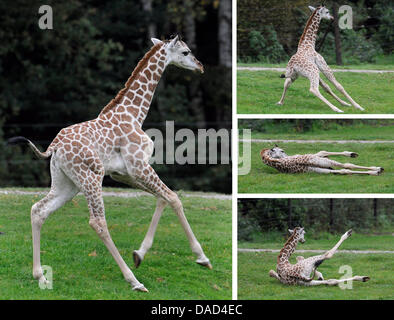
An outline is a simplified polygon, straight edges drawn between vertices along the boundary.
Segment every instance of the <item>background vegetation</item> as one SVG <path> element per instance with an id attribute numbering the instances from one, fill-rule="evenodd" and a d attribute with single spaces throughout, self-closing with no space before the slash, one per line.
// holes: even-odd
<path id="1" fill-rule="evenodd" d="M 308 5 L 317 5 L 309 0 L 286 0 L 282 1 L 266 0 L 238 0 L 237 5 L 237 58 L 239 62 L 248 62 L 273 63 L 286 62 L 296 51 L 299 39 L 303 31 L 310 12 Z M 393 16 L 394 12 L 393 2 L 389 0 L 355 0 L 339 1 L 327 0 L 324 5 L 333 13 L 334 5 L 350 5 L 353 10 L 353 30 L 340 30 L 339 39 L 341 46 L 342 64 L 348 64 L 372 63 L 384 56 L 389 56 L 387 63 L 393 64 L 394 32 Z M 316 45 L 317 49 L 324 57 L 329 65 L 337 62 L 335 46 L 334 24 L 323 20 L 320 26 Z"/>
<path id="2" fill-rule="evenodd" d="M 238 200 L 238 239 L 241 241 L 272 242 L 275 237 L 287 237 L 287 229 L 291 229 L 297 226 L 301 226 L 305 228 L 308 238 L 319 239 L 331 238 L 329 234 L 340 234 L 352 228 L 358 233 L 367 233 L 388 232 L 388 236 L 394 229 L 393 199 L 386 198 L 376 199 L 353 199 L 331 198 L 327 199 L 314 198 L 310 199 L 242 199 Z M 270 236 L 264 234 L 271 232 Z"/>
<path id="3" fill-rule="evenodd" d="M 164 130 L 165 120 L 174 120 L 176 128 L 189 128 L 195 131 L 200 128 L 231 128 L 231 1 L 170 0 L 117 0 L 106 2 L 95 0 L 50 1 L 45 3 L 53 7 L 53 30 L 40 30 L 38 25 L 40 1 L 17 0 L 10 2 L 0 2 L 0 10 L 4 13 L 0 23 L 0 40 L 2 44 L 0 51 L 0 186 L 49 186 L 48 161 L 37 160 L 27 148 L 8 148 L 4 142 L 7 138 L 17 135 L 26 136 L 45 149 L 60 129 L 68 125 L 95 118 L 101 110 L 121 89 L 139 60 L 151 46 L 150 37 L 169 39 L 172 34 L 180 34 L 205 67 L 205 75 L 198 75 L 172 66 L 165 72 L 155 95 L 144 129 L 153 128 Z M 227 165 L 156 165 L 155 169 L 170 188 L 209 191 L 231 192 L 231 167 Z M 116 185 L 112 180 L 105 180 L 106 185 Z"/>

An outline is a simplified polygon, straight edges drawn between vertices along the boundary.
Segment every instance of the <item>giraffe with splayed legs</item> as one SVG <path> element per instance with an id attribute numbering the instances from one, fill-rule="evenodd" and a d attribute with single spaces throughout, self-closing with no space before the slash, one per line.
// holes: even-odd
<path id="1" fill-rule="evenodd" d="M 149 291 L 136 278 L 121 256 L 110 236 L 106 222 L 102 192 L 102 182 L 105 175 L 109 175 L 114 179 L 153 194 L 157 199 L 157 206 L 147 233 L 139 249 L 133 252 L 135 266 L 138 267 L 152 244 L 159 219 L 166 205 L 170 205 L 177 215 L 189 241 L 192 251 L 197 257 L 196 262 L 211 269 L 210 261 L 205 255 L 185 216 L 182 204 L 177 195 L 163 183 L 148 162 L 153 152 L 153 142 L 142 129 L 142 125 L 147 115 L 154 92 L 163 72 L 169 64 L 203 73 L 203 66 L 194 56 L 186 44 L 177 37 L 168 41 L 152 39 L 154 45 L 145 55 L 132 73 L 125 86 L 108 105 L 104 108 L 96 119 L 70 126 L 61 130 L 44 153 L 40 152 L 30 140 L 20 137 L 10 139 L 9 143 L 28 143 L 38 157 L 45 159 L 51 157 L 50 167 L 52 184 L 50 191 L 42 200 L 32 206 L 31 217 L 33 240 L 33 274 L 34 278 L 45 282 L 40 260 L 40 232 L 45 219 L 53 212 L 70 200 L 80 191 L 84 194 L 87 200 L 90 213 L 89 225 L 93 228 L 104 243 L 119 266 L 125 278 L 131 285 L 134 290 Z"/>
<path id="2" fill-rule="evenodd" d="M 268 149 L 262 149 L 260 152 L 260 156 L 263 163 L 274 168 L 283 173 L 309 173 L 307 172 L 325 174 L 342 174 L 346 175 L 355 174 L 364 174 L 377 176 L 385 170 L 381 167 L 370 167 L 360 166 L 350 163 L 343 163 L 329 159 L 327 158 L 330 156 L 344 156 L 353 158 L 358 157 L 357 153 L 348 151 L 338 152 L 333 152 L 321 151 L 315 154 L 308 154 L 288 156 L 284 150 L 275 145 L 275 147 Z M 334 167 L 339 167 L 344 169 L 335 170 Z M 364 171 L 352 170 L 352 169 L 359 169 Z"/>
<path id="3" fill-rule="evenodd" d="M 286 93 L 291 84 L 300 76 L 308 78 L 310 82 L 310 92 L 324 102 L 335 112 L 343 112 L 326 99 L 319 91 L 319 85 L 329 94 L 342 105 L 347 106 L 352 106 L 360 110 L 364 110 L 360 105 L 355 102 L 336 79 L 333 73 L 322 56 L 315 51 L 315 45 L 317 34 L 321 20 L 323 19 L 334 20 L 330 14 L 328 9 L 322 6 L 316 8 L 309 6 L 312 14 L 308 20 L 303 33 L 299 41 L 297 52 L 290 59 L 287 66 L 285 74 L 280 77 L 285 78 L 284 89 L 280 101 L 276 104 L 283 105 Z M 321 71 L 331 83 L 350 101 L 351 105 L 344 101 L 334 94 L 328 85 L 321 78 L 319 72 Z"/>
<path id="4" fill-rule="evenodd" d="M 277 271 L 271 270 L 269 271 L 269 275 L 284 284 L 289 285 L 303 285 L 305 286 L 328 285 L 334 286 L 347 281 L 360 281 L 365 282 L 369 280 L 370 278 L 366 276 L 356 276 L 345 279 L 334 279 L 324 280 L 322 273 L 316 270 L 319 265 L 324 261 L 333 257 L 333 256 L 343 241 L 350 237 L 352 233 L 352 230 L 347 231 L 333 248 L 322 255 L 305 258 L 298 255 L 296 264 L 291 264 L 289 261 L 290 257 L 294 252 L 299 241 L 304 244 L 305 240 L 304 236 L 305 234 L 304 228 L 297 227 L 293 230 L 288 230 L 291 235 L 280 252 L 277 259 Z M 313 280 L 315 276 L 317 276 L 317 280 Z"/>

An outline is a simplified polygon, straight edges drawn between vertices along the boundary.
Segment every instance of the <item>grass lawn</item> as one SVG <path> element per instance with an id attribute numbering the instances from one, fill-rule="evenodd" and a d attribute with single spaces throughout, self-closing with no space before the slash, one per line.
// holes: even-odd
<path id="1" fill-rule="evenodd" d="M 277 170 L 266 165 L 260 160 L 260 150 L 267 147 L 271 147 L 271 145 L 259 143 L 251 143 L 251 170 L 247 175 L 238 175 L 238 192 L 241 193 L 394 193 L 394 187 L 392 182 L 394 177 L 393 166 L 394 155 L 392 151 L 392 144 L 367 144 L 353 143 L 339 144 L 317 143 L 309 144 L 285 143 L 281 143 L 280 147 L 284 149 L 288 155 L 301 154 L 316 153 L 323 150 L 328 151 L 352 151 L 359 154 L 359 158 L 351 158 L 335 156 L 329 158 L 343 163 L 349 162 L 363 166 L 380 166 L 386 170 L 380 176 L 358 175 L 329 175 L 313 173 L 293 174 L 287 174 L 278 172 Z M 242 157 L 242 142 L 239 147 L 240 153 Z"/>
<path id="2" fill-rule="evenodd" d="M 389 125 L 383 126 L 377 125 L 377 126 L 361 124 L 356 124 L 349 126 L 335 127 L 324 130 L 319 129 L 307 131 L 301 134 L 292 130 L 287 129 L 280 126 L 273 126 L 267 127 L 265 132 L 252 131 L 252 139 L 263 139 L 270 140 L 274 139 L 281 140 L 377 140 L 379 141 L 394 140 L 394 119 Z M 265 121 L 263 120 L 258 120 L 254 119 L 253 121 Z M 248 126 L 242 126 L 246 128 Z"/>
<path id="3" fill-rule="evenodd" d="M 336 253 L 333 258 L 322 263 L 318 269 L 326 279 L 339 279 L 344 275 L 339 272 L 340 265 L 348 265 L 352 267 L 353 275 L 365 275 L 370 276 L 371 280 L 365 283 L 359 282 L 353 282 L 353 290 L 343 290 L 338 287 L 319 286 L 315 287 L 287 286 L 282 284 L 277 280 L 268 276 L 269 269 L 276 270 L 276 260 L 278 253 L 266 253 L 238 252 L 238 299 L 273 299 L 277 300 L 286 299 L 339 299 L 343 300 L 376 299 L 394 299 L 394 277 L 392 271 L 394 267 L 393 254 L 358 254 Z M 357 250 L 392 250 L 392 246 L 388 248 L 387 243 L 392 243 L 392 235 L 362 235 L 355 233 L 341 245 L 340 249 Z M 329 239 L 306 239 L 306 243 L 297 245 L 297 249 L 316 249 L 327 250 L 332 248 L 339 239 L 340 235 L 335 236 L 330 235 Z M 247 248 L 262 248 L 281 249 L 285 240 L 276 236 L 268 236 L 259 243 L 253 243 L 241 242 L 238 247 Z M 306 258 L 317 254 L 314 253 L 296 253 L 290 259 L 290 263 L 295 263 L 297 254 Z"/>
<path id="4" fill-rule="evenodd" d="M 132 254 L 133 250 L 138 249 L 145 235 L 155 208 L 155 198 L 148 196 L 134 198 L 104 197 L 107 221 L 111 235 L 121 254 L 136 276 L 148 289 L 149 293 L 134 292 L 124 279 L 116 263 L 102 242 L 88 224 L 89 215 L 85 198 L 79 196 L 49 217 L 43 226 L 41 241 L 41 264 L 51 266 L 53 270 L 53 290 L 41 290 L 32 276 L 32 248 L 30 218 L 30 206 L 43 197 L 32 195 L 0 195 L 0 231 L 4 233 L 0 237 L 0 299 L 187 299 L 231 299 L 231 254 L 231 200 L 223 200 L 195 198 L 181 198 L 189 221 L 194 232 L 213 266 L 213 271 L 194 263 L 195 257 L 176 216 L 171 209 L 166 208 L 159 224 L 153 246 L 138 269 L 134 268 Z"/>
<path id="5" fill-rule="evenodd" d="M 269 71 L 249 71 L 243 70 L 237 72 L 237 110 L 238 114 L 285 114 L 293 113 L 302 114 L 338 114 L 333 111 L 324 103 L 314 96 L 309 91 L 309 80 L 302 77 L 298 78 L 290 87 L 287 92 L 284 104 L 281 106 L 276 105 L 280 98 L 283 90 L 284 79 L 279 78 L 281 72 Z M 393 88 L 394 82 L 394 73 L 379 74 L 345 73 L 335 73 L 337 79 L 356 102 L 358 102 L 366 111 L 361 111 L 352 107 L 342 106 L 323 90 L 319 90 L 328 100 L 347 114 L 389 114 L 393 113 L 393 108 L 394 92 Z M 340 97 L 343 95 L 330 84 L 333 91 Z"/>

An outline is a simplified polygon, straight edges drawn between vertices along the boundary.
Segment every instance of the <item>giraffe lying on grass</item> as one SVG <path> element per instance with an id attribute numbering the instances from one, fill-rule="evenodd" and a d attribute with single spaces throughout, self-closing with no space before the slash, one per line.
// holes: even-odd
<path id="1" fill-rule="evenodd" d="M 164 70 L 170 64 L 203 73 L 203 66 L 194 56 L 186 44 L 177 37 L 171 40 L 163 41 L 153 38 L 153 47 L 149 50 L 138 64 L 123 88 L 113 100 L 109 102 L 96 119 L 73 125 L 60 131 L 45 152 L 41 152 L 30 140 L 20 137 L 10 138 L 9 143 L 27 143 L 39 158 L 45 159 L 51 157 L 50 167 L 52 184 L 50 192 L 32 207 L 31 214 L 33 241 L 33 276 L 41 282 L 46 282 L 40 262 L 40 232 L 45 219 L 53 212 L 69 201 L 80 191 L 84 194 L 87 200 L 90 213 L 89 225 L 95 230 L 110 252 L 120 268 L 126 281 L 130 283 L 133 290 L 148 291 L 136 278 L 121 256 L 110 236 L 105 217 L 104 203 L 102 196 L 102 182 L 105 175 L 109 175 L 115 180 L 143 190 L 157 197 L 157 205 L 150 226 L 139 250 L 133 252 L 135 267 L 139 266 L 145 255 L 152 245 L 156 228 L 164 208 L 169 204 L 177 215 L 189 241 L 192 251 L 197 257 L 196 263 L 212 269 L 211 263 L 205 255 L 185 216 L 181 202 L 176 194 L 163 183 L 150 165 L 149 160 L 153 152 L 153 141 L 141 128 L 146 117 L 156 88 Z"/>
<path id="2" fill-rule="evenodd" d="M 330 156 L 340 155 L 354 158 L 359 155 L 356 153 L 347 151 L 339 152 L 333 152 L 321 151 L 315 154 L 296 155 L 288 156 L 284 151 L 284 150 L 275 145 L 275 147 L 270 149 L 262 149 L 260 152 L 261 159 L 265 164 L 274 168 L 283 173 L 303 173 L 312 172 L 324 174 L 334 173 L 335 174 L 343 174 L 347 175 L 352 174 L 359 174 L 378 175 L 384 171 L 384 169 L 380 167 L 368 167 L 360 166 L 349 163 L 342 163 L 326 158 Z M 349 169 L 362 169 L 368 171 L 355 171 Z M 333 167 L 339 167 L 344 169 L 334 170 Z"/>
<path id="3" fill-rule="evenodd" d="M 287 66 L 285 74 L 280 77 L 286 78 L 284 85 L 283 95 L 277 105 L 283 105 L 286 92 L 290 85 L 300 76 L 308 78 L 310 82 L 310 92 L 324 102 L 334 111 L 339 112 L 344 112 L 328 101 L 319 91 L 319 83 L 323 89 L 341 104 L 345 106 L 351 106 L 334 94 L 328 85 L 320 77 L 319 72 L 321 71 L 327 78 L 350 102 L 354 107 L 360 110 L 364 110 L 360 105 L 355 102 L 336 79 L 333 73 L 322 56 L 315 51 L 315 44 L 318 30 L 321 19 L 326 19 L 333 20 L 333 18 L 329 13 L 328 9 L 322 6 L 316 8 L 309 6 L 312 14 L 307 22 L 303 33 L 299 41 L 297 52 L 290 59 Z"/>
<path id="4" fill-rule="evenodd" d="M 269 275 L 284 284 L 291 285 L 303 285 L 307 286 L 326 285 L 334 286 L 347 281 L 360 281 L 365 282 L 371 279 L 367 276 L 356 276 L 345 279 L 334 279 L 324 280 L 322 273 L 316 270 L 317 268 L 323 261 L 331 258 L 342 243 L 344 241 L 351 236 L 352 230 L 347 231 L 333 248 L 322 255 L 305 258 L 301 256 L 296 257 L 298 263 L 294 264 L 289 263 L 289 258 L 294 252 L 298 242 L 304 243 L 305 241 L 304 237 L 305 233 L 304 228 L 297 227 L 293 230 L 289 230 L 291 235 L 280 252 L 277 259 L 277 272 L 270 270 Z M 315 276 L 317 276 L 317 280 L 313 280 Z"/>

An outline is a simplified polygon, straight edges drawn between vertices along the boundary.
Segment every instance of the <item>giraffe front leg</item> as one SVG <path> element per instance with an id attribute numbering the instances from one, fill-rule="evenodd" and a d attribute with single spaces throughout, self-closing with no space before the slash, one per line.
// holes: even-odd
<path id="1" fill-rule="evenodd" d="M 274 270 L 270 270 L 269 272 L 269 276 L 275 278 L 280 281 L 280 278 L 278 274 Z"/>
<path id="2" fill-rule="evenodd" d="M 350 278 L 344 279 L 338 279 L 318 280 L 313 280 L 309 282 L 300 282 L 301 285 L 308 286 L 313 286 L 322 285 L 335 286 L 341 283 L 347 282 L 350 281 L 358 281 L 365 282 L 370 280 L 370 277 L 366 276 L 355 276 Z"/>
<path id="3" fill-rule="evenodd" d="M 319 157 L 326 157 L 339 155 L 340 156 L 345 156 L 354 158 L 358 157 L 358 154 L 354 152 L 345 151 L 341 152 L 333 152 L 321 151 L 315 154 L 315 155 Z"/>
<path id="4" fill-rule="evenodd" d="M 130 156 L 126 164 L 127 170 L 131 176 L 133 181 L 136 181 L 136 185 L 151 193 L 157 197 L 164 199 L 169 204 L 176 214 L 187 236 L 192 251 L 197 257 L 196 263 L 204 266 L 212 270 L 212 266 L 209 260 L 205 255 L 200 244 L 194 234 L 185 216 L 182 204 L 175 192 L 171 190 L 162 182 L 153 169 L 148 163 L 134 162 Z M 152 225 L 152 235 L 155 229 L 154 225 Z"/>

